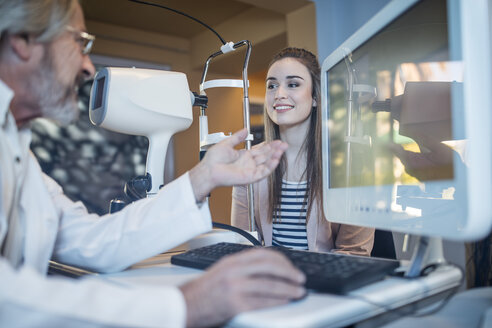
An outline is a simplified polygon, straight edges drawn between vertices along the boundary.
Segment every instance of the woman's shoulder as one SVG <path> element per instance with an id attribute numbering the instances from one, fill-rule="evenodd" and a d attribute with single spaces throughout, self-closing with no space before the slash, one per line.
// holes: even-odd
<path id="1" fill-rule="evenodd" d="M 259 192 L 261 190 L 267 190 L 268 182 L 268 178 L 264 178 L 264 179 L 258 181 L 254 183 L 253 184 L 253 188 L 255 193 Z M 246 192 L 247 188 L 248 185 L 235 185 L 237 186 L 233 186 L 233 193 L 235 193 Z"/>

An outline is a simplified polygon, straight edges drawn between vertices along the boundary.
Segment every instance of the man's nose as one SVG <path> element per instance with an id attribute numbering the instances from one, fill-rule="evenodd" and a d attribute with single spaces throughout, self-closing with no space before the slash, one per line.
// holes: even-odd
<path id="1" fill-rule="evenodd" d="M 84 56 L 81 69 L 83 75 L 86 80 L 93 78 L 95 74 L 96 69 L 91 60 L 89 56 L 90 55 L 84 55 Z"/>

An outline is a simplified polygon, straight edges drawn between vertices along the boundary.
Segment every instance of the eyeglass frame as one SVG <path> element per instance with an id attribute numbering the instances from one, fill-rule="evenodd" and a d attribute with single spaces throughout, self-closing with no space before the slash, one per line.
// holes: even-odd
<path id="1" fill-rule="evenodd" d="M 66 30 L 69 32 L 76 34 L 78 37 L 84 41 L 81 51 L 83 55 L 88 55 L 91 51 L 96 37 L 95 36 L 84 31 L 82 31 L 78 30 L 71 26 L 66 26 Z"/>

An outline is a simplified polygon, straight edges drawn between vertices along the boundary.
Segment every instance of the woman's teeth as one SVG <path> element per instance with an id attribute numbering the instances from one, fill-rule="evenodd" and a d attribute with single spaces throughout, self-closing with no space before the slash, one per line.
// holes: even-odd
<path id="1" fill-rule="evenodd" d="M 285 110 L 287 110 L 293 108 L 293 106 L 288 106 L 284 105 L 282 106 L 275 106 L 274 109 L 278 111 Z"/>

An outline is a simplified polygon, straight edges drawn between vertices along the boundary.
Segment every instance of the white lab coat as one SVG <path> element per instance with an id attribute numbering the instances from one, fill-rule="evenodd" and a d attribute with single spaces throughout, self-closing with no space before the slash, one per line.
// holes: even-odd
<path id="1" fill-rule="evenodd" d="M 179 327 L 185 325 L 186 312 L 184 299 L 179 289 L 173 286 L 160 286 L 128 288 L 95 279 L 79 280 L 46 277 L 48 262 L 52 257 L 61 262 L 76 265 L 97 271 L 108 272 L 121 270 L 136 262 L 169 249 L 197 235 L 211 229 L 211 220 L 207 204 L 199 208 L 196 204 L 190 181 L 187 173 L 162 189 L 155 198 L 142 200 L 126 207 L 123 211 L 101 217 L 89 214 L 82 203 L 69 200 L 55 181 L 43 174 L 34 156 L 29 151 L 30 131 L 18 131 L 13 118 L 8 109 L 12 96 L 12 92 L 0 79 L 0 246 L 7 236 L 10 208 L 12 203 L 17 206 L 22 239 L 18 246 L 23 255 L 23 264 L 16 268 L 7 258 L 0 256 L 0 327 L 81 327 L 94 326 Z M 12 195 L 16 185 L 20 191 L 18 202 L 12 202 Z"/>

